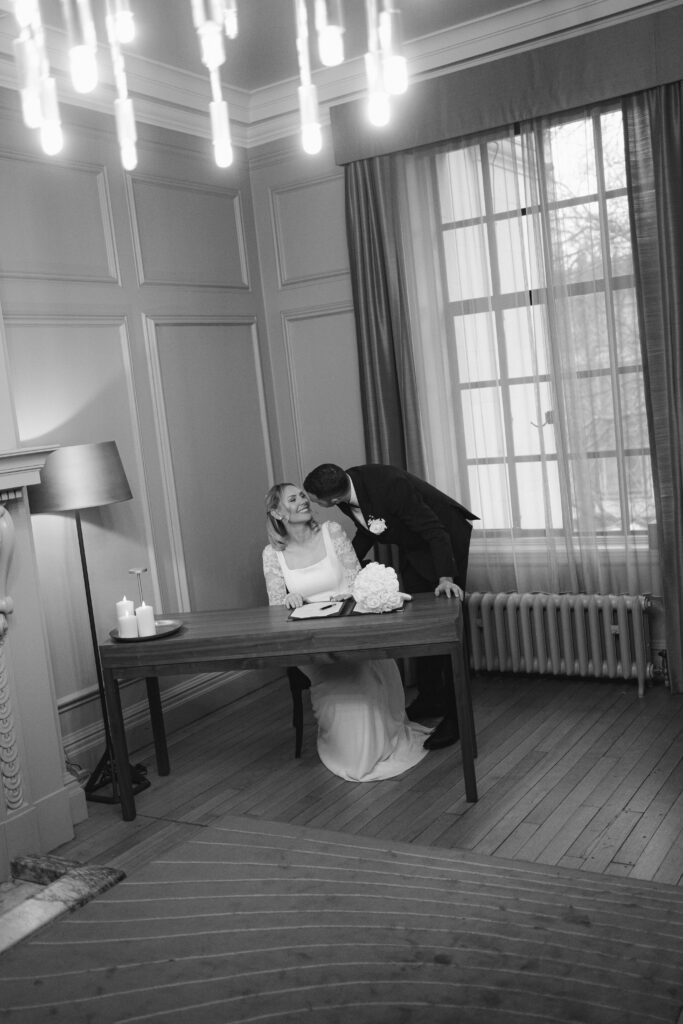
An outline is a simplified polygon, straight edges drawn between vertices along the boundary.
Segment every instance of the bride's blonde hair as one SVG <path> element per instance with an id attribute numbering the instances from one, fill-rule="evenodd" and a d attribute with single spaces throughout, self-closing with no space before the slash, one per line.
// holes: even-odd
<path id="1" fill-rule="evenodd" d="M 281 510 L 283 496 L 286 488 L 298 486 L 288 482 L 282 482 L 273 485 L 266 494 L 265 499 L 266 527 L 268 539 L 271 545 L 278 550 L 284 550 L 287 545 L 286 527 L 282 519 L 276 517 L 274 513 Z M 319 523 L 313 518 L 309 524 L 314 531 L 321 529 Z"/>

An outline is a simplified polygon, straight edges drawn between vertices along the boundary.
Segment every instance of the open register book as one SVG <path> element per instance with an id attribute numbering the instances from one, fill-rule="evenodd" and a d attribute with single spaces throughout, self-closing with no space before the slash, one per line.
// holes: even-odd
<path id="1" fill-rule="evenodd" d="M 350 614 L 355 606 L 355 601 L 351 596 L 341 601 L 331 602 L 313 602 L 305 604 L 291 612 L 288 618 L 294 620 L 303 620 L 320 618 L 335 617 Z"/>

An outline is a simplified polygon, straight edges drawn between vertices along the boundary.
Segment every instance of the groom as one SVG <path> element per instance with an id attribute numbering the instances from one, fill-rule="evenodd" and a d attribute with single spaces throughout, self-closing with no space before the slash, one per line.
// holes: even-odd
<path id="1" fill-rule="evenodd" d="M 456 596 L 463 601 L 472 521 L 478 518 L 455 500 L 423 480 L 397 467 L 378 464 L 363 465 L 344 470 L 336 464 L 321 464 L 310 472 L 302 484 L 313 501 L 324 507 L 336 506 L 354 521 L 357 528 L 352 544 L 360 561 L 375 542 L 392 544 L 398 548 L 401 587 L 409 593 L 433 592 L 447 597 Z M 459 737 L 449 656 L 438 655 L 416 659 L 418 670 L 418 696 L 407 709 L 408 718 L 444 717 L 424 744 L 427 749 L 438 749 L 455 743 Z"/>

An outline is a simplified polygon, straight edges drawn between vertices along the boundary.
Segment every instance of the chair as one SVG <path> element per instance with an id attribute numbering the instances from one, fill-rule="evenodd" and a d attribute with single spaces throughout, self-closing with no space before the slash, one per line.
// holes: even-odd
<path id="1" fill-rule="evenodd" d="M 297 667 L 288 667 L 286 671 L 292 696 L 293 710 L 293 726 L 295 730 L 295 758 L 301 758 L 303 738 L 303 709 L 302 694 L 305 689 L 309 689 L 311 684 L 307 676 Z"/>

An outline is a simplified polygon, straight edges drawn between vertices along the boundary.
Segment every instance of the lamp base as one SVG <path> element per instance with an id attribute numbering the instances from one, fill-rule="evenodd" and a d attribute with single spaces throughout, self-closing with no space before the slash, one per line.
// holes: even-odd
<path id="1" fill-rule="evenodd" d="M 84 788 L 86 800 L 100 803 L 115 804 L 120 802 L 118 780 L 112 769 L 112 764 L 109 751 L 105 750 L 104 754 L 91 774 Z M 129 765 L 132 782 L 132 791 L 134 795 L 150 787 L 151 783 L 147 777 L 147 768 L 144 764 Z M 98 791 L 110 786 L 111 790 L 109 794 L 102 793 Z"/>

